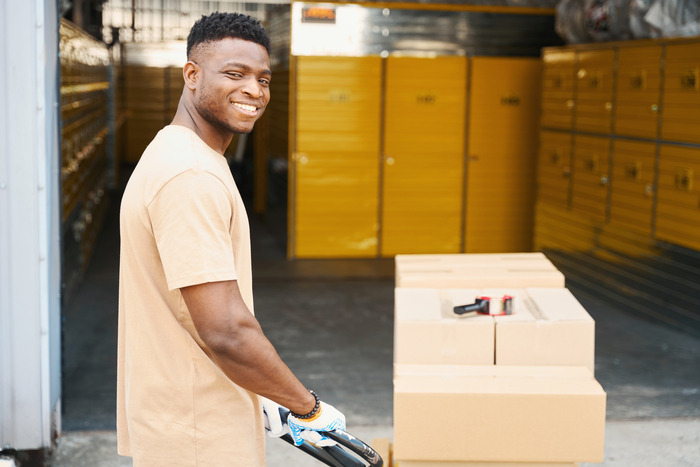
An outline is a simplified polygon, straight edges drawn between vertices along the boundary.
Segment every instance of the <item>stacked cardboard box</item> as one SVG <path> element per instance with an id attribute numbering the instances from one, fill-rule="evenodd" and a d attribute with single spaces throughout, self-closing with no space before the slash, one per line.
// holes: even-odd
<path id="1" fill-rule="evenodd" d="M 577 462 L 602 462 L 606 395 L 593 376 L 594 340 L 594 321 L 563 284 L 563 275 L 558 286 L 552 281 L 543 284 L 539 275 L 527 276 L 526 269 L 549 270 L 552 275 L 560 274 L 542 254 L 505 255 L 426 255 L 397 257 L 397 287 L 395 291 L 394 458 L 401 467 L 572 467 Z M 483 316 L 459 317 L 452 312 L 454 306 L 472 303 L 477 295 L 498 296 L 506 294 L 514 297 L 514 314 L 507 316 Z M 445 269 L 460 277 L 464 288 L 454 288 Z M 509 272 L 516 260 L 520 265 L 517 272 Z M 419 284 L 418 270 L 427 283 Z"/>
<path id="2" fill-rule="evenodd" d="M 397 255 L 396 260 L 396 287 L 468 288 L 509 287 L 564 287 L 564 277 L 542 253 L 519 253 L 513 254 L 436 255 Z"/>

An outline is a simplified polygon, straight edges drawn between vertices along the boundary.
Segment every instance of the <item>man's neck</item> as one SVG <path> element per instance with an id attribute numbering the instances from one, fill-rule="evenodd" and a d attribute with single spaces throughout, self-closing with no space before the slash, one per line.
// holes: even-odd
<path id="1" fill-rule="evenodd" d="M 231 134 L 223 133 L 199 115 L 194 106 L 185 96 L 182 96 L 179 102 L 176 114 L 171 123 L 173 125 L 183 126 L 192 130 L 209 146 L 218 153 L 223 155 L 226 149 L 230 145 L 233 135 Z"/>

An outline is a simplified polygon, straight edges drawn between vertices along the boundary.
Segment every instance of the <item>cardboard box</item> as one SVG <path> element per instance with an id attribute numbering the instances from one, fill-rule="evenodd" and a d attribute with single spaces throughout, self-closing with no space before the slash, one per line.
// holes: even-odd
<path id="1" fill-rule="evenodd" d="M 516 288 L 539 287 L 550 287 L 563 288 L 565 284 L 564 275 L 556 269 L 546 268 L 531 269 L 523 268 L 519 269 L 511 268 L 472 267 L 472 268 L 450 267 L 434 271 L 403 271 L 397 270 L 395 278 L 397 287 L 465 288 L 488 288 L 509 287 Z"/>
<path id="2" fill-rule="evenodd" d="M 500 365 L 520 365 L 585 366 L 594 374 L 595 322 L 567 288 L 529 288 L 524 291 L 502 290 L 483 290 L 484 295 L 503 295 L 504 292 L 517 295 L 521 298 L 519 307 L 514 314 L 506 316 L 495 316 L 496 330 L 496 351 L 495 364 Z"/>
<path id="3" fill-rule="evenodd" d="M 472 303 L 480 291 L 472 289 L 460 289 L 396 288 L 395 296 L 394 362 L 401 364 L 443 364 L 466 365 L 494 365 L 495 327 L 492 316 L 475 316 L 462 319 L 453 313 L 453 306 Z"/>
<path id="4" fill-rule="evenodd" d="M 395 467 L 578 467 L 577 463 L 538 463 L 507 462 L 452 462 L 430 461 L 402 461 Z"/>
<path id="5" fill-rule="evenodd" d="M 455 264 L 474 264 L 495 263 L 505 261 L 511 262 L 518 261 L 523 261 L 527 262 L 534 261 L 549 261 L 543 253 L 539 252 L 530 252 L 526 253 L 510 253 L 488 254 L 426 254 L 404 255 L 396 255 L 395 260 L 397 265 L 406 265 L 418 263 L 427 264 L 432 263 Z"/>
<path id="6" fill-rule="evenodd" d="M 395 369 L 394 390 L 394 460 L 406 461 L 548 462 L 552 463 L 601 462 L 603 457 L 606 394 L 585 367 L 479 366 L 397 365 Z"/>
<path id="7" fill-rule="evenodd" d="M 541 253 L 516 253 L 512 254 L 471 254 L 449 255 L 399 255 L 395 257 L 396 272 L 428 272 L 448 269 L 457 269 L 470 270 L 487 268 L 496 269 L 513 269 L 520 270 L 541 269 L 556 270 L 555 266 Z"/>

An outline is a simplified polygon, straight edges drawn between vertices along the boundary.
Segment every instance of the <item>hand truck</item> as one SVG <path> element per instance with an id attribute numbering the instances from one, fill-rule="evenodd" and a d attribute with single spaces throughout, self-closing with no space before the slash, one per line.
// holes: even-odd
<path id="1" fill-rule="evenodd" d="M 332 446 L 320 447 L 306 441 L 301 446 L 295 446 L 292 436 L 287 434 L 280 437 L 281 439 L 323 463 L 331 467 L 383 467 L 383 461 L 380 455 L 368 445 L 361 440 L 342 430 L 336 430 L 327 432 L 319 432 L 323 435 L 338 443 Z M 283 423 L 286 423 L 289 415 L 289 410 L 280 406 L 280 413 Z"/>

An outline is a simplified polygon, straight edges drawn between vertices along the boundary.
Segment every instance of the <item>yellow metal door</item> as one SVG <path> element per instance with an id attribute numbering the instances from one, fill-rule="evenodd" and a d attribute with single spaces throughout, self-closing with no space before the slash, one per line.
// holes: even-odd
<path id="1" fill-rule="evenodd" d="M 669 141 L 678 141 L 694 143 L 700 143 L 700 80 L 700 44 L 691 44 L 687 45 L 668 45 L 666 51 L 666 63 L 662 117 L 662 139 Z"/>
<path id="2" fill-rule="evenodd" d="M 545 128 L 552 128 L 571 129 L 572 125 L 573 111 L 575 104 L 574 98 L 575 60 L 575 51 L 545 51 L 543 55 L 544 70 L 542 84 L 542 103 L 541 126 Z"/>
<path id="3" fill-rule="evenodd" d="M 609 182 L 609 165 L 610 143 L 609 138 L 594 137 L 577 135 L 574 139 L 574 159 L 572 185 L 572 210 L 595 220 L 602 221 L 606 220 L 607 201 Z"/>
<path id="4" fill-rule="evenodd" d="M 389 257 L 399 254 L 428 253 L 458 253 L 461 247 L 461 238 L 464 153 L 465 111 L 467 61 L 465 57 L 414 58 L 402 57 L 389 57 L 386 61 L 386 76 L 383 173 L 383 194 L 381 255 Z"/>
<path id="5" fill-rule="evenodd" d="M 377 253 L 381 80 L 381 59 L 377 57 L 296 57 L 296 151 L 291 162 L 295 164 L 294 223 L 294 256 L 300 258 L 321 257 L 374 257 Z"/>
<path id="6" fill-rule="evenodd" d="M 541 131 L 540 138 L 538 165 L 538 175 L 537 182 L 538 204 L 551 205 L 561 208 L 568 208 L 568 198 L 571 176 L 571 166 L 570 159 L 572 147 L 572 133 Z"/>
<path id="7" fill-rule="evenodd" d="M 615 50 L 605 50 L 583 51 L 578 53 L 577 80 L 577 96 L 575 108 L 575 128 L 579 130 L 609 134 L 611 130 L 611 124 L 614 70 Z"/>
<path id="8" fill-rule="evenodd" d="M 700 251 L 700 149 L 666 145 L 662 145 L 660 151 L 657 204 L 656 215 L 656 238 L 668 242 Z"/>
<path id="9" fill-rule="evenodd" d="M 658 124 L 661 72 L 662 46 L 657 46 L 647 47 L 621 48 L 619 51 L 615 122 L 615 131 L 617 135 L 633 136 L 650 139 L 656 139 L 658 132 Z"/>
<path id="10" fill-rule="evenodd" d="M 469 122 L 466 216 L 466 253 L 492 253 L 529 251 L 532 247 L 532 233 L 534 212 L 537 147 L 537 116 L 539 111 L 541 76 L 541 65 L 539 59 L 516 58 L 477 57 L 472 59 Z"/>
<path id="11" fill-rule="evenodd" d="M 614 144 L 611 195 L 610 220 L 611 225 L 635 231 L 645 235 L 651 235 L 655 166 L 656 143 L 616 140 Z"/>

